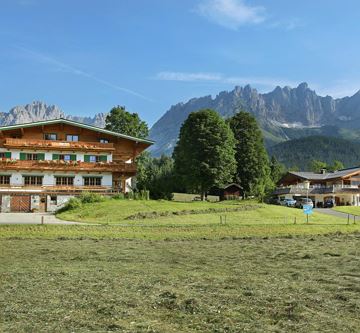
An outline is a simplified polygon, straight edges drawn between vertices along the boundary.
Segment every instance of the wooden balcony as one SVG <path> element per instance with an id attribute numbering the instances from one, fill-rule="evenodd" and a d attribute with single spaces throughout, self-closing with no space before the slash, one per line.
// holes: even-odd
<path id="1" fill-rule="evenodd" d="M 25 193 L 37 193 L 41 194 L 45 193 L 52 194 L 72 194 L 84 192 L 109 193 L 119 193 L 119 191 L 115 190 L 110 186 L 69 186 L 47 185 L 36 186 L 32 185 L 19 185 L 10 184 L 6 185 L 0 185 L 0 193 L 9 193 L 21 195 Z"/>
<path id="2" fill-rule="evenodd" d="M 114 143 L 85 142 L 54 141 L 46 140 L 22 139 L 6 138 L 3 144 L 6 148 L 26 149 L 35 150 L 54 150 L 77 151 L 82 151 L 105 152 L 115 151 Z"/>
<path id="3" fill-rule="evenodd" d="M 116 162 L 99 162 L 95 163 L 76 161 L 50 160 L 28 161 L 5 159 L 0 160 L 0 170 L 3 171 L 23 170 L 36 171 L 48 171 L 52 172 L 56 171 L 60 171 L 67 172 L 65 171 L 80 172 L 106 172 L 130 174 L 136 174 L 136 166 L 134 163 Z"/>

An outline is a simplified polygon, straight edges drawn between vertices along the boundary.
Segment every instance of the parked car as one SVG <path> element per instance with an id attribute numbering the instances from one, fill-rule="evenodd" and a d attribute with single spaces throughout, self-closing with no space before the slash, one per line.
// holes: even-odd
<path id="1" fill-rule="evenodd" d="M 290 207 L 295 207 L 296 201 L 297 200 L 291 199 L 284 199 L 280 200 L 280 205 Z"/>
<path id="2" fill-rule="evenodd" d="M 334 206 L 334 201 L 333 199 L 329 199 L 325 201 L 323 207 L 326 208 L 333 208 Z"/>
<path id="3" fill-rule="evenodd" d="M 296 202 L 295 206 L 296 208 L 300 208 L 302 209 L 304 205 L 308 205 L 312 207 L 313 207 L 313 201 L 311 199 L 307 198 L 299 198 Z"/>

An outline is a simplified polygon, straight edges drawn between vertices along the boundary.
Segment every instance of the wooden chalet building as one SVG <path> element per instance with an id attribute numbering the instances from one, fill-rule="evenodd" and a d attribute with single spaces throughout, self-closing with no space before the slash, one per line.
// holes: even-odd
<path id="1" fill-rule="evenodd" d="M 64 119 L 52 120 L 0 127 L 0 203 L 2 212 L 33 211 L 53 211 L 60 207 L 71 197 L 85 191 L 94 191 L 106 194 L 129 191 L 132 177 L 136 175 L 135 158 L 154 142 L 129 136 L 100 128 Z"/>
<path id="2" fill-rule="evenodd" d="M 354 167 L 331 172 L 326 172 L 326 170 L 316 173 L 317 172 L 289 172 L 278 181 L 278 185 L 273 194 L 280 199 L 295 199 L 302 197 L 309 197 L 314 203 L 315 207 L 321 207 L 327 200 L 331 200 L 337 205 L 347 205 L 360 206 L 360 167 Z"/>

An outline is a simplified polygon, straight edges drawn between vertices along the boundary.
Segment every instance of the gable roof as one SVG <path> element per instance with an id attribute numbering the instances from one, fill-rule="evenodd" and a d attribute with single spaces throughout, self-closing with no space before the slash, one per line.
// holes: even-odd
<path id="1" fill-rule="evenodd" d="M 307 180 L 327 180 L 345 177 L 353 174 L 360 173 L 360 167 L 351 167 L 353 168 L 348 168 L 339 170 L 337 171 L 325 173 L 305 172 L 294 172 L 292 171 L 288 173 Z"/>
<path id="2" fill-rule="evenodd" d="M 47 120 L 20 124 L 4 126 L 0 127 L 0 131 L 4 131 L 9 130 L 23 128 L 39 126 L 56 124 L 61 123 L 79 127 L 95 131 L 114 136 L 134 141 L 148 144 L 150 145 L 154 143 L 154 141 L 146 139 L 143 139 L 123 134 L 108 130 L 98 127 L 63 118 L 59 118 L 57 119 Z"/>

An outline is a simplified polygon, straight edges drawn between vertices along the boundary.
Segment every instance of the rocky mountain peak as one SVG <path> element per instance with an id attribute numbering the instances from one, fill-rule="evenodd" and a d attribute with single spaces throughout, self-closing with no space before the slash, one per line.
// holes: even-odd
<path id="1" fill-rule="evenodd" d="M 150 132 L 150 137 L 157 143 L 149 149 L 156 155 L 164 153 L 171 153 L 173 148 L 176 143 L 180 127 L 190 113 L 203 108 L 212 108 L 225 118 L 230 117 L 241 109 L 251 113 L 256 117 L 269 138 L 273 138 L 275 133 L 280 136 L 282 140 L 286 140 L 287 136 L 282 129 L 291 127 L 304 128 L 310 128 L 328 125 L 337 125 L 340 120 L 344 127 L 354 127 L 354 123 L 350 121 L 356 119 L 358 128 L 360 129 L 360 94 L 339 99 L 335 99 L 330 96 L 324 97 L 317 95 L 315 91 L 310 89 L 306 82 L 302 82 L 295 88 L 277 86 L 273 91 L 266 93 L 259 93 L 249 85 L 243 87 L 237 86 L 231 91 L 223 91 L 214 98 L 208 97 L 195 99 L 172 107 L 155 123 Z"/>
<path id="2" fill-rule="evenodd" d="M 79 116 L 67 115 L 56 105 L 49 105 L 44 102 L 40 101 L 33 101 L 32 103 L 24 105 L 19 105 L 12 108 L 7 112 L 0 113 L 0 125 L 9 125 L 33 122 L 36 121 L 56 119 L 63 118 L 80 122 L 99 127 L 105 127 L 105 122 L 106 114 L 102 113 L 97 114 L 93 117 L 83 117 Z"/>

